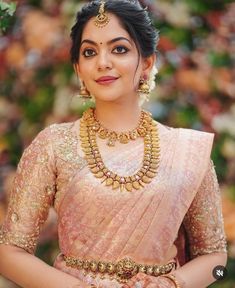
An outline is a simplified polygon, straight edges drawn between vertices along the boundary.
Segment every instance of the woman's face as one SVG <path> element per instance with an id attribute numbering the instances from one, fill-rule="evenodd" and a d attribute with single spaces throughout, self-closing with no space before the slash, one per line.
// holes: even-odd
<path id="1" fill-rule="evenodd" d="M 94 23 L 94 18 L 89 20 L 85 27 L 82 35 L 81 46 L 79 54 L 79 62 L 74 66 L 80 78 L 84 83 L 90 93 L 95 96 L 96 100 L 105 101 L 119 101 L 128 97 L 133 99 L 137 97 L 137 91 L 140 77 L 149 73 L 149 61 L 144 59 L 138 55 L 138 51 L 134 42 L 130 37 L 127 31 L 121 26 L 117 17 L 112 14 L 108 14 L 110 19 L 109 23 L 105 27 L 101 28 L 97 27 Z"/>

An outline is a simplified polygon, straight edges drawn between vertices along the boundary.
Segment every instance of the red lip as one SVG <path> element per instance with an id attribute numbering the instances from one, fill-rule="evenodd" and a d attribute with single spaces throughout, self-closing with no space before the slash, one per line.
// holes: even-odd
<path id="1" fill-rule="evenodd" d="M 96 78 L 96 82 L 101 83 L 106 83 L 113 82 L 113 81 L 118 79 L 118 77 L 110 76 L 105 76 L 101 77 L 97 79 Z"/>

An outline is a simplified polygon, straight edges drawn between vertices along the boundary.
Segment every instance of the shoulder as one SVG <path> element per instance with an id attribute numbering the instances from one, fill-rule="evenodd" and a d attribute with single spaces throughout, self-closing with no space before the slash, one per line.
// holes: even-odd
<path id="1" fill-rule="evenodd" d="M 210 163 L 212 147 L 213 147 L 214 133 L 205 132 L 192 129 L 178 128 L 179 130 L 179 139 L 178 146 L 185 150 L 187 157 L 187 158 L 190 163 L 190 160 L 195 163 L 196 163 L 197 168 L 198 167 L 204 171 L 206 171 L 209 164 Z"/>
<path id="2" fill-rule="evenodd" d="M 214 133 L 211 133 L 197 130 L 193 129 L 180 128 L 176 128 L 179 130 L 179 135 L 180 133 L 181 137 L 188 138 L 190 140 L 198 142 L 201 141 L 212 145 L 214 137 Z"/>
<path id="3" fill-rule="evenodd" d="M 32 141 L 30 145 L 26 148 L 24 152 L 29 152 L 32 150 L 36 151 L 36 150 L 40 151 L 50 150 L 54 150 L 54 146 L 55 148 L 59 142 L 60 143 L 65 141 L 73 136 L 72 130 L 74 126 L 75 122 L 69 122 L 67 123 L 59 123 L 52 124 L 46 127 L 38 133 Z"/>
<path id="4" fill-rule="evenodd" d="M 214 134 L 202 131 L 191 129 L 181 128 L 177 128 L 178 132 L 178 136 L 176 144 L 177 148 L 176 147 L 177 155 L 184 155 L 182 156 L 185 160 L 186 166 L 187 167 L 191 166 L 195 174 L 197 170 L 197 179 L 201 179 L 206 172 L 208 168 L 210 161 L 212 148 L 213 144 Z M 201 176 L 198 175 L 201 174 Z"/>
<path id="5" fill-rule="evenodd" d="M 164 125 L 160 123 L 155 121 L 155 123 L 157 123 L 160 134 L 160 135 L 164 136 L 169 135 L 173 136 L 179 141 L 199 142 L 206 143 L 209 145 L 212 145 L 214 137 L 214 133 L 211 133 L 197 130 L 193 129 L 185 128 L 176 128 Z"/>
<path id="6" fill-rule="evenodd" d="M 195 187 L 194 191 L 197 191 L 201 182 L 206 174 L 211 161 L 211 154 L 213 143 L 214 133 L 205 132 L 193 129 L 183 128 L 173 128 L 178 131 L 178 135 L 176 143 L 175 153 L 177 161 L 182 164 L 182 170 L 185 178 L 192 187 Z"/>
<path id="7" fill-rule="evenodd" d="M 190 165 L 196 169 L 196 167 L 200 168 L 202 171 L 208 167 L 209 162 L 213 144 L 214 134 L 206 132 L 193 129 L 181 128 L 176 128 L 168 127 L 164 125 L 160 124 L 159 127 L 159 133 L 161 137 L 166 139 L 166 145 L 168 145 L 170 139 L 171 143 L 173 143 L 173 148 L 175 152 L 174 154 L 177 159 L 183 163 L 187 163 L 186 166 Z"/>
<path id="8" fill-rule="evenodd" d="M 78 138 L 79 132 L 79 127 L 80 119 L 77 120 L 72 122 L 70 122 L 57 124 L 53 124 L 45 128 L 43 133 L 49 134 L 48 135 L 48 140 L 49 138 L 51 148 L 53 152 L 54 157 L 58 160 L 59 159 L 63 161 L 64 162 L 74 163 L 76 165 L 81 165 L 82 157 L 77 153 L 78 148 L 79 136 Z"/>
<path id="9" fill-rule="evenodd" d="M 45 128 L 42 132 L 46 134 L 51 135 L 51 137 L 56 136 L 60 136 L 58 135 L 72 133 L 72 130 L 75 124 L 75 121 L 73 122 L 55 123 L 50 125 Z"/>
<path id="10" fill-rule="evenodd" d="M 59 139 L 64 139 L 64 137 L 69 135 L 72 134 L 72 130 L 75 124 L 75 122 L 68 122 L 66 123 L 55 123 L 50 125 L 46 127 L 38 133 L 34 139 L 33 139 L 32 143 L 43 142 L 44 144 L 48 144 L 52 143 L 52 144 Z"/>

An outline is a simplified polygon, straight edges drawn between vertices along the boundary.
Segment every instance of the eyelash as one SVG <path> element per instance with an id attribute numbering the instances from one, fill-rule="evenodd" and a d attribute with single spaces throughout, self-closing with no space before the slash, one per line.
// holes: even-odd
<path id="1" fill-rule="evenodd" d="M 129 49 L 123 46 L 118 46 L 114 48 L 113 51 L 119 48 L 123 48 L 122 49 L 126 51 L 124 52 L 116 53 L 119 54 L 124 54 L 128 52 L 129 50 Z"/>
<path id="2" fill-rule="evenodd" d="M 114 54 L 126 54 L 129 50 L 129 49 L 125 47 L 120 45 L 121 46 L 116 46 L 112 51 L 112 52 L 117 49 L 120 48 L 123 50 L 125 51 L 123 52 L 114 52 Z M 85 49 L 82 53 L 82 54 L 85 58 L 89 58 L 93 56 L 94 56 L 96 55 L 92 53 L 92 55 L 86 55 L 86 52 L 92 52 L 96 53 L 95 52 L 93 49 L 89 48 L 90 49 Z"/>
<path id="3" fill-rule="evenodd" d="M 90 52 L 96 52 L 92 49 L 85 49 L 82 54 L 84 57 L 88 58 L 94 56 L 94 54 L 90 55 L 86 55 L 86 52 L 90 51 L 88 52 L 92 51 Z"/>

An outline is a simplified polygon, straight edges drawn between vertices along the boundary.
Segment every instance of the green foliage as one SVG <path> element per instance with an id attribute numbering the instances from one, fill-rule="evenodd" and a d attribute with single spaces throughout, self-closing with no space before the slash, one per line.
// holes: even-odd
<path id="1" fill-rule="evenodd" d="M 210 51 L 207 56 L 209 61 L 213 67 L 231 67 L 232 65 L 232 60 L 229 54 L 225 52 L 220 52 Z"/>
<path id="2" fill-rule="evenodd" d="M 47 263 L 47 264 L 52 265 L 53 265 L 54 260 L 53 253 L 55 250 L 59 252 L 58 242 L 56 241 L 46 241 L 43 245 L 39 245 L 37 248 L 35 255 Z"/>
<path id="3" fill-rule="evenodd" d="M 42 123 L 42 122 L 45 117 L 49 112 L 51 109 L 53 105 L 54 97 L 53 99 L 54 92 L 54 88 L 53 86 L 49 86 L 45 87 L 45 86 L 39 88 L 32 99 L 29 100 L 27 97 L 22 97 L 21 100 L 21 106 L 23 110 L 24 116 L 29 122 L 34 123 L 38 123 L 36 122 Z"/>
<path id="4" fill-rule="evenodd" d="M 175 27 L 170 26 L 166 27 L 161 30 L 161 34 L 164 35 L 170 39 L 176 44 L 181 45 L 187 45 L 188 47 L 192 47 L 192 41 L 193 43 L 192 35 L 193 37 L 191 30 L 187 28 L 179 27 L 180 28 L 176 27 Z"/>
<path id="5" fill-rule="evenodd" d="M 219 180 L 220 181 L 225 178 L 225 176 L 227 172 L 226 160 L 223 156 L 221 152 L 223 145 L 228 135 L 224 134 L 221 134 L 217 140 L 215 141 L 212 152 L 212 158 L 215 164 L 216 168 L 217 175 Z"/>
<path id="6" fill-rule="evenodd" d="M 175 121 L 177 126 L 186 127 L 192 127 L 192 129 L 194 125 L 198 120 L 199 118 L 198 113 L 196 107 L 190 106 L 182 106 L 178 108 L 176 113 L 175 114 Z"/>
<path id="7" fill-rule="evenodd" d="M 231 201 L 235 202 L 235 185 L 228 187 L 228 191 L 227 192 L 228 196 Z M 234 277 L 235 279 L 235 274 Z M 235 269 L 234 270 L 235 272 Z"/>
<path id="8" fill-rule="evenodd" d="M 13 21 L 13 17 L 16 10 L 16 3 L 14 2 L 8 3 L 1 1 L 0 2 L 0 36 L 3 32 L 4 34 L 12 23 Z"/>
<path id="9" fill-rule="evenodd" d="M 235 272 L 234 274 L 235 268 L 235 259 L 229 258 L 228 261 L 227 266 L 226 264 L 227 272 L 228 272 L 227 277 L 223 280 L 217 281 L 213 284 L 208 287 L 211 288 L 234 288 L 235 276 Z"/>
<path id="10" fill-rule="evenodd" d="M 190 8 L 190 9 L 193 13 L 204 14 L 212 10 L 220 10 L 225 8 L 226 4 L 230 3 L 233 1 L 231 0 L 212 0 L 214 1 L 208 0 L 196 0 L 198 1 L 192 0 L 184 0 L 184 1 Z"/>
<path id="11" fill-rule="evenodd" d="M 27 1 L 29 5 L 36 7 L 41 7 L 41 2 L 43 1 L 39 0 L 29 0 Z"/>
<path id="12" fill-rule="evenodd" d="M 10 157 L 9 162 L 14 165 L 17 165 L 20 159 L 20 157 L 22 153 L 22 147 L 20 139 L 15 127 L 15 129 L 13 129 L 5 134 L 3 138 L 6 142 L 7 143 L 9 148 L 8 150 Z"/>

